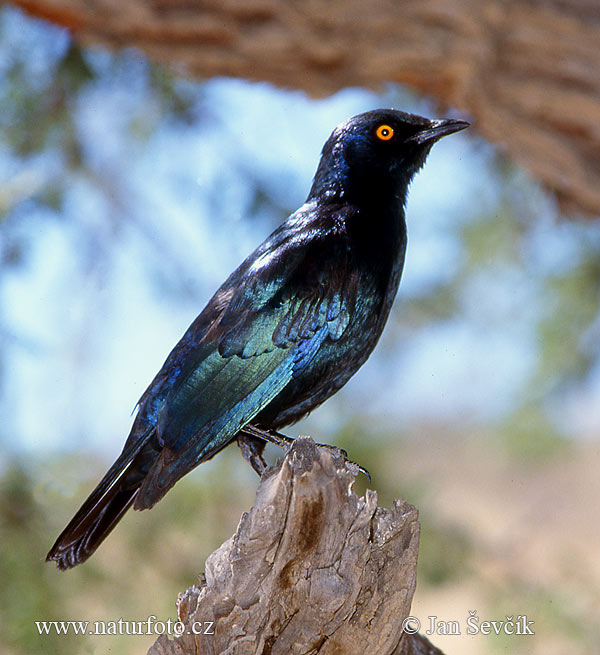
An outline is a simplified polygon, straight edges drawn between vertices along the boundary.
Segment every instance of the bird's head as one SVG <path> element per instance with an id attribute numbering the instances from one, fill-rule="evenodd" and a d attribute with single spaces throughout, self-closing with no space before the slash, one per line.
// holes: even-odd
<path id="1" fill-rule="evenodd" d="M 323 147 L 321 158 L 309 196 L 324 201 L 330 200 L 361 204 L 389 204 L 394 198 L 404 204 L 409 183 L 423 164 L 433 144 L 442 137 L 469 127 L 469 123 L 458 120 L 432 120 L 419 116 L 389 109 L 379 109 L 354 116 L 340 124 L 333 132 Z"/>

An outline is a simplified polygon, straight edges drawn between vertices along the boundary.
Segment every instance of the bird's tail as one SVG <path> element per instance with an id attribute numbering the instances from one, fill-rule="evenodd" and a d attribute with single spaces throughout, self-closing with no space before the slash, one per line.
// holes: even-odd
<path id="1" fill-rule="evenodd" d="M 58 568 L 64 570 L 74 567 L 89 558 L 116 525 L 134 501 L 152 460 L 157 454 L 155 449 L 148 443 L 153 433 L 151 428 L 133 443 L 128 443 L 121 454 L 66 527 L 59 536 L 46 557 L 46 561 L 56 560 Z"/>

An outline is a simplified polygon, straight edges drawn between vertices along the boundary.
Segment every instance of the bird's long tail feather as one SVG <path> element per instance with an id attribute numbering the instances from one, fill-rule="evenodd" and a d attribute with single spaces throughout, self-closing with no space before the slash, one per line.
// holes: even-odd
<path id="1" fill-rule="evenodd" d="M 133 443 L 128 445 L 59 536 L 46 557 L 46 561 L 56 560 L 58 568 L 62 570 L 74 567 L 89 558 L 116 525 L 134 501 L 144 477 L 143 467 L 139 470 L 139 459 L 144 457 L 143 449 L 154 432 L 150 429 Z"/>

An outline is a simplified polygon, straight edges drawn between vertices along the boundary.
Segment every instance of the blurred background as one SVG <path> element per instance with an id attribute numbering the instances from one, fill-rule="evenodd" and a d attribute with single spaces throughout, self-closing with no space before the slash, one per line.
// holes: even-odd
<path id="1" fill-rule="evenodd" d="M 144 653 L 157 636 L 38 635 L 35 620 L 174 620 L 176 594 L 196 582 L 207 555 L 235 531 L 241 513 L 251 507 L 258 480 L 233 446 L 182 480 L 152 512 L 129 513 L 90 562 L 64 574 L 42 561 L 52 542 L 119 452 L 130 427 L 135 403 L 185 329 L 231 270 L 305 199 L 323 143 L 335 125 L 351 115 L 377 107 L 391 106 L 433 117 L 440 115 L 436 106 L 396 85 L 377 93 L 352 87 L 320 100 L 265 84 L 226 79 L 195 82 L 149 62 L 138 52 L 81 48 L 66 31 L 3 5 L 0 16 L 0 652 L 17 655 L 33 653 Z M 445 653 L 590 653 L 599 645 L 600 569 L 600 475 L 600 229 L 596 221 L 562 218 L 551 196 L 480 137 L 475 128 L 438 143 L 412 186 L 407 210 L 409 249 L 400 292 L 382 340 L 366 365 L 336 397 L 288 432 L 340 446 L 370 471 L 382 506 L 401 496 L 420 508 L 422 531 L 418 584 L 412 612 L 427 626 L 429 614 L 464 625 L 471 609 L 484 621 L 524 615 L 535 622 L 535 636 L 430 636 Z"/>

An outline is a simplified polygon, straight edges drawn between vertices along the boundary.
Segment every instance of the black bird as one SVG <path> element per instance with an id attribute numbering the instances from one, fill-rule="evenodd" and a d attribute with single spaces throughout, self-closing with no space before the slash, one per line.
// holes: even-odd
<path id="1" fill-rule="evenodd" d="M 139 401 L 138 412 L 123 451 L 46 555 L 63 570 L 79 564 L 91 555 L 131 505 L 138 510 L 152 508 L 180 478 L 237 438 L 244 456 L 260 474 L 266 466 L 261 456 L 266 440 L 285 446 L 290 440 L 276 431 L 298 420 L 339 390 L 366 360 L 379 339 L 397 291 L 403 267 L 407 237 L 404 210 L 409 184 L 437 139 L 468 127 L 468 123 L 456 120 L 432 120 L 394 110 L 375 110 L 352 117 L 336 127 L 324 146 L 307 202 L 288 218 L 224 282 L 169 355 L 164 364 Z"/>

